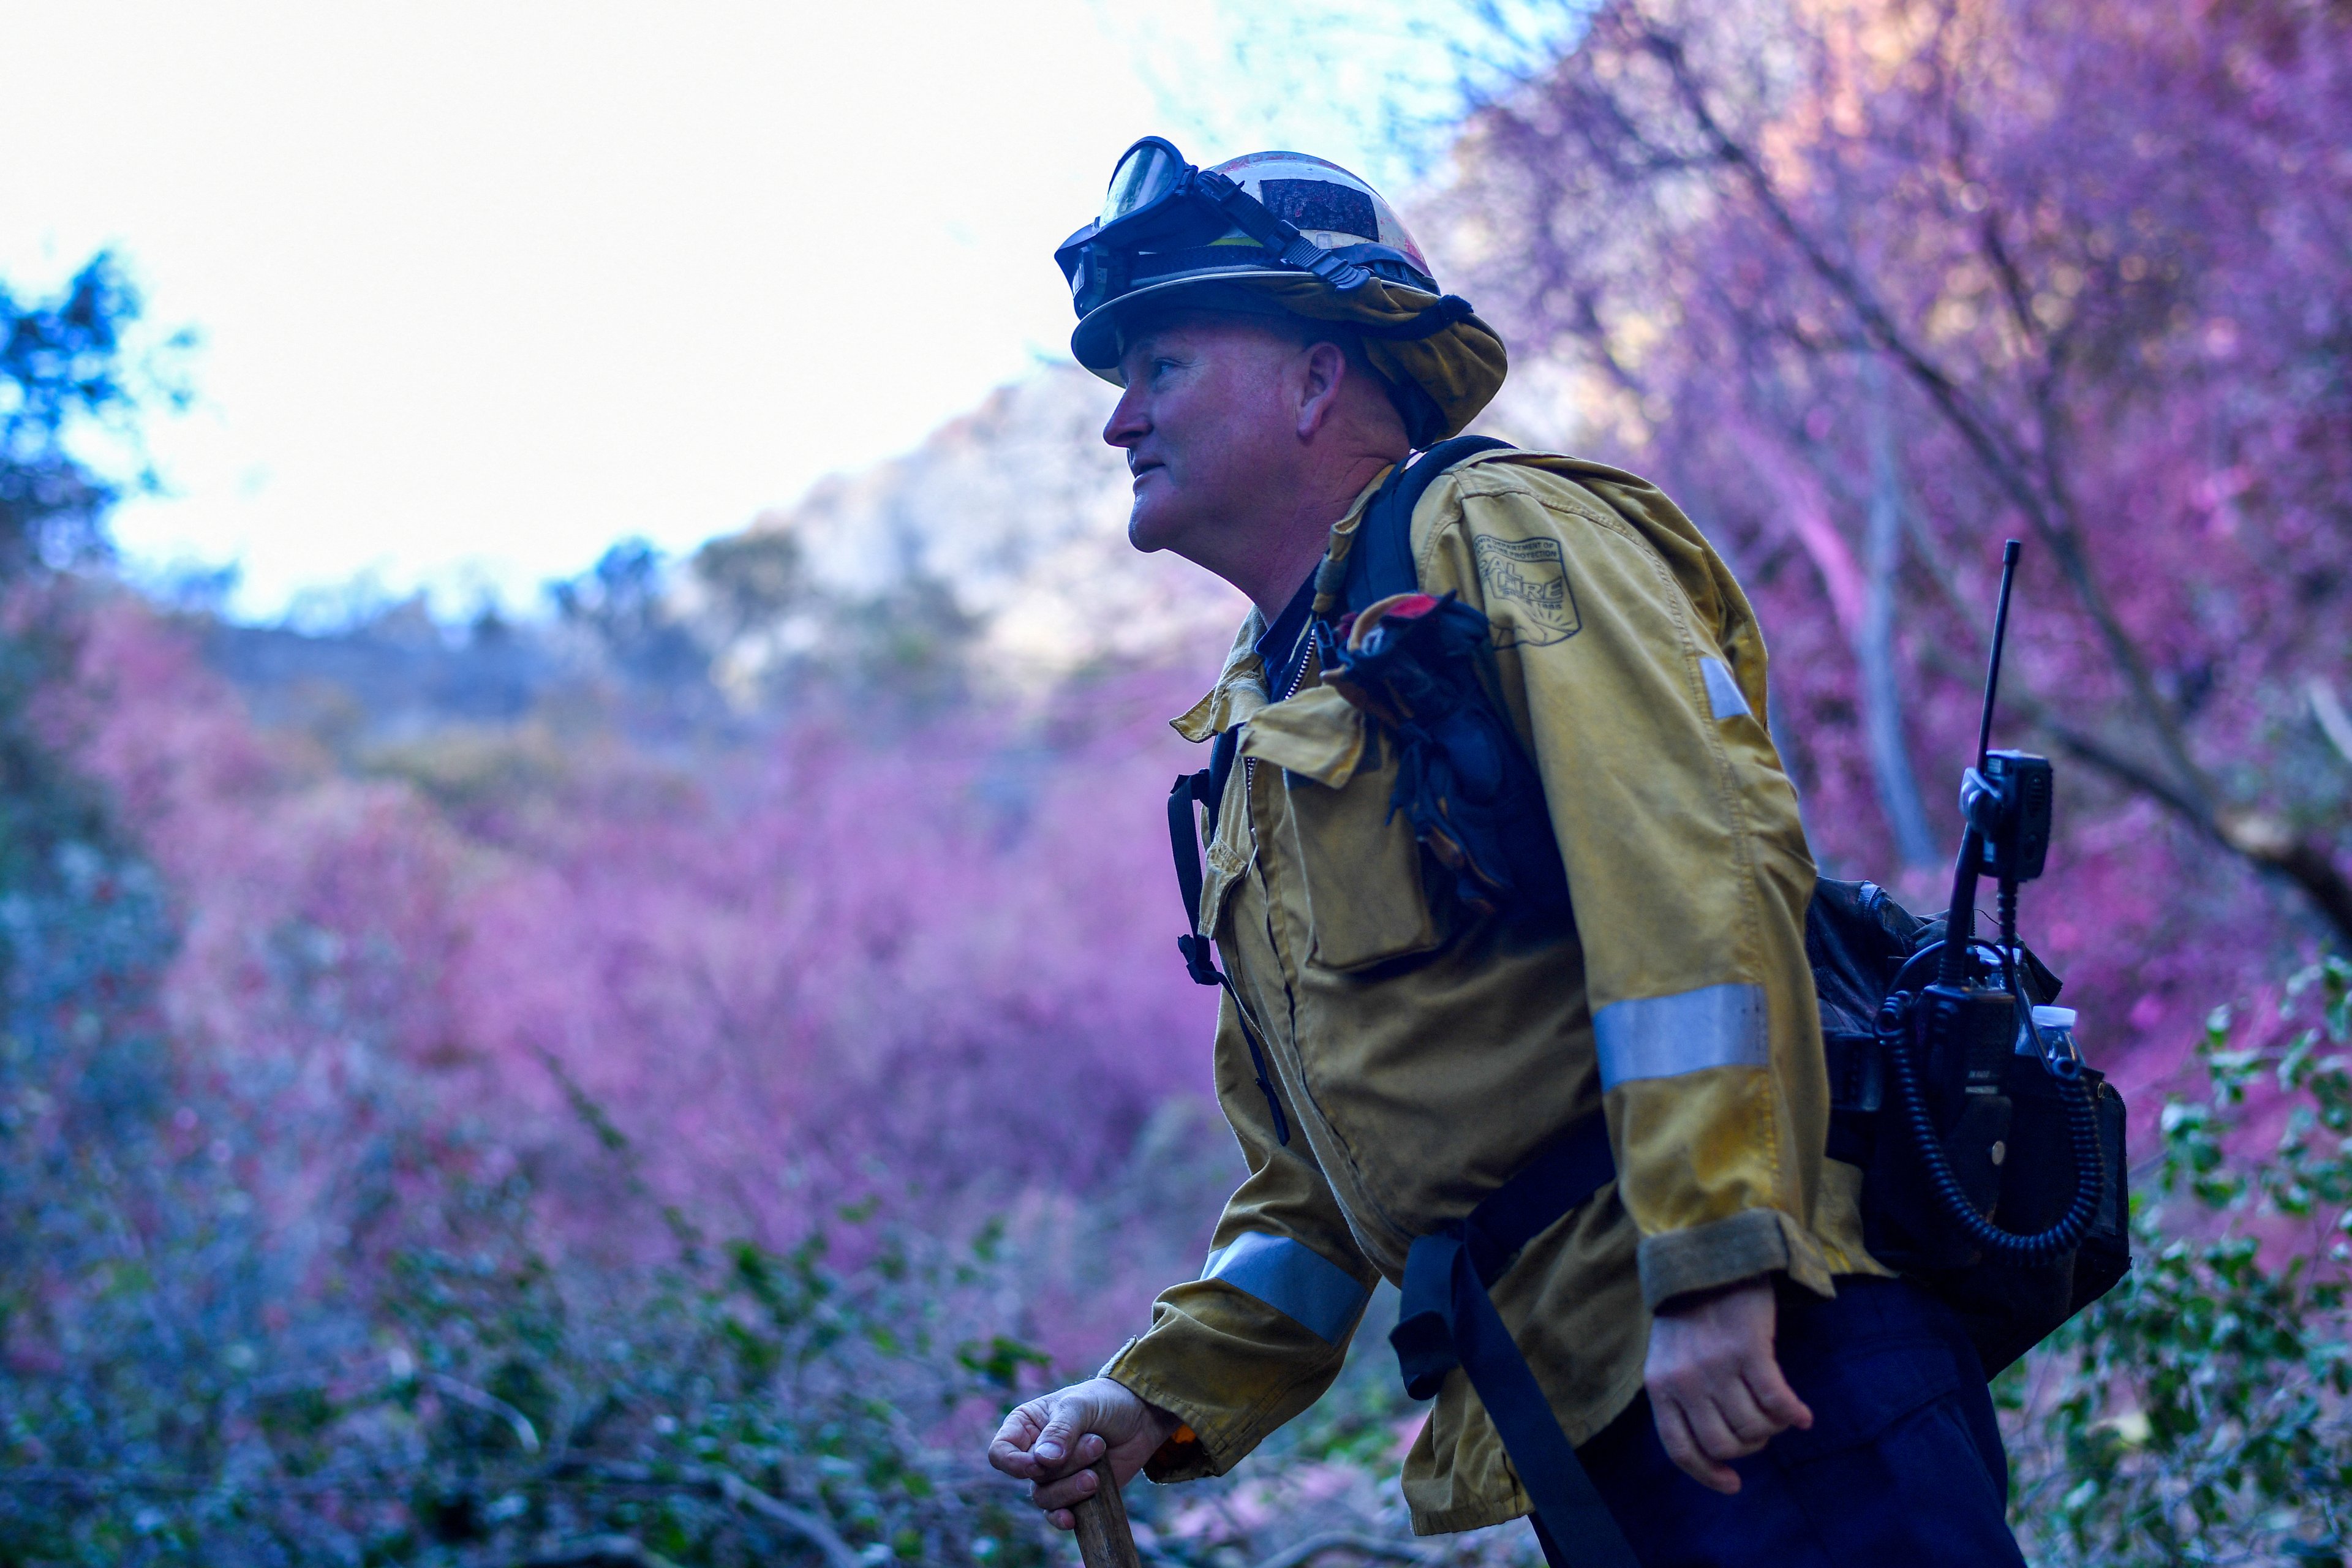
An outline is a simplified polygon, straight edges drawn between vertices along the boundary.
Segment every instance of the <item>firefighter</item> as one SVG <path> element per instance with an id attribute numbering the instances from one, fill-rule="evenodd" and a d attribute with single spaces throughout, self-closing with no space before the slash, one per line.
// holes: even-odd
<path id="1" fill-rule="evenodd" d="M 1584 1564 L 2021 1563 L 2005 1523 L 2006 1463 L 1977 1354 L 1951 1312 L 1873 1260 L 1861 1240 L 1858 1171 L 1823 1156 L 1830 1099 L 1802 925 L 1815 872 L 1765 717 L 1765 647 L 1749 605 L 1715 551 L 1664 493 L 1627 472 L 1565 456 L 1493 447 L 1442 467 L 1409 514 L 1412 588 L 1346 618 L 1339 597 L 1357 531 L 1410 455 L 1457 435 L 1502 384 L 1505 345 L 1466 303 L 1440 290 L 1422 253 L 1376 191 L 1332 163 L 1279 152 L 1197 169 L 1166 141 L 1145 139 L 1119 162 L 1103 213 L 1057 254 L 1079 310 L 1074 356 L 1123 390 L 1103 436 L 1129 457 L 1136 547 L 1172 551 L 1232 583 L 1255 604 L 1209 694 L 1173 723 L 1216 759 L 1178 804 L 1180 874 L 1195 798 L 1212 815 L 1187 952 L 1195 978 L 1223 986 L 1214 1081 L 1249 1171 L 1219 1220 L 1203 1269 L 1159 1296 L 1149 1325 L 1088 1381 L 1026 1403 L 1008 1415 L 989 1453 L 1060 1527 L 1095 1487 L 1094 1459 L 1164 1482 L 1223 1473 L 1328 1387 L 1380 1279 L 1405 1293 L 1396 1347 L 1411 1388 L 1436 1400 L 1402 1467 L 1416 1531 L 1467 1531 L 1530 1514 L 1549 1561 Z M 1472 851 L 1427 826 L 1454 808 L 1399 810 L 1430 786 L 1416 730 L 1345 679 L 1383 615 L 1393 630 L 1449 595 L 1481 616 L 1491 704 L 1550 831 L 1491 898 Z"/>

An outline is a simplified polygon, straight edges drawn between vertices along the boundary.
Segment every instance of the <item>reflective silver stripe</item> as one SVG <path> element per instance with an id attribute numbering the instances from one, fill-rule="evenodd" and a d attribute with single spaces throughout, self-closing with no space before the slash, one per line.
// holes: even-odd
<path id="1" fill-rule="evenodd" d="M 1767 1065 L 1769 1042 L 1764 994 L 1759 984 L 1724 984 L 1663 997 L 1620 1001 L 1599 1009 L 1594 1022 L 1603 1090 L 1630 1080 L 1676 1076 L 1718 1067 Z"/>
<path id="2" fill-rule="evenodd" d="M 1737 717 L 1750 716 L 1752 712 L 1735 678 L 1723 661 L 1712 657 L 1702 657 L 1701 663 L 1714 717 L 1719 722 Z"/>
<path id="3" fill-rule="evenodd" d="M 1210 1255 L 1201 1279 L 1218 1280 L 1256 1299 L 1290 1317 L 1329 1343 L 1343 1342 L 1370 1295 L 1347 1272 L 1295 1239 L 1252 1232 Z"/>

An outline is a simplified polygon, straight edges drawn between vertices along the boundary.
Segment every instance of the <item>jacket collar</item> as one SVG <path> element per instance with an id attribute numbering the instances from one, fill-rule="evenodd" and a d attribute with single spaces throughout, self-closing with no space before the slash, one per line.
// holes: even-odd
<path id="1" fill-rule="evenodd" d="M 1203 742 L 1244 721 L 1267 702 L 1264 664 L 1254 647 L 1265 631 L 1264 614 L 1253 606 L 1234 638 L 1213 688 L 1185 713 L 1171 721 L 1171 726 L 1189 742 Z"/>
<path id="2" fill-rule="evenodd" d="M 1234 639 L 1215 684 L 1204 697 L 1170 723 L 1187 741 L 1197 742 L 1209 740 L 1247 719 L 1269 701 L 1265 666 L 1255 647 L 1267 628 L 1264 614 L 1254 605 Z M 1361 491 L 1330 531 L 1335 542 L 1351 540 L 1365 507 L 1391 470 L 1383 468 Z M 1346 542 L 1337 544 L 1336 553 L 1343 559 L 1347 552 Z"/>

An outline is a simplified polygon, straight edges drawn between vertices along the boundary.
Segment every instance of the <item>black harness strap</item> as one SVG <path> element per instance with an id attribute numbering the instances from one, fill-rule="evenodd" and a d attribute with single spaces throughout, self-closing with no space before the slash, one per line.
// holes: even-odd
<path id="1" fill-rule="evenodd" d="M 1462 1219 L 1414 1240 L 1407 1256 L 1399 1322 L 1391 1336 L 1408 1394 L 1416 1400 L 1433 1397 L 1454 1367 L 1461 1367 L 1502 1440 L 1513 1468 L 1550 1539 L 1591 1568 L 1640 1568 L 1629 1544 L 1570 1443 L 1534 1375 L 1487 1294 L 1528 1240 L 1587 1201 L 1616 1174 L 1604 1118 L 1598 1110 L 1581 1118 Z"/>
<path id="2" fill-rule="evenodd" d="M 1587 1201 L 1616 1174 L 1604 1118 L 1596 1111 L 1577 1121 L 1462 1219 L 1415 1240 L 1408 1252 L 1399 1323 L 1391 1337 L 1408 1394 L 1418 1400 L 1433 1397 L 1453 1368 L 1461 1367 L 1501 1438 L 1515 1471 L 1551 1539 L 1591 1568 L 1639 1568 L 1630 1545 L 1577 1457 L 1532 1372 L 1493 1304 L 1488 1290 L 1531 1238 Z M 1509 446 L 1491 437 L 1464 437 L 1440 443 L 1391 477 L 1369 506 L 1345 563 L 1343 606 L 1350 612 L 1421 587 L 1411 538 L 1412 513 L 1430 485 L 1447 469 L 1475 453 Z"/>
<path id="3" fill-rule="evenodd" d="M 1508 447 L 1509 443 L 1486 437 L 1457 437 L 1429 448 L 1416 462 L 1396 468 L 1368 506 L 1347 560 L 1345 607 L 1356 611 L 1391 595 L 1416 592 L 1420 585 L 1411 542 L 1412 519 L 1421 497 L 1445 470 L 1477 452 Z"/>
<path id="4" fill-rule="evenodd" d="M 1232 1000 L 1252 1058 L 1256 1084 L 1265 1098 L 1280 1145 L 1291 1141 L 1287 1118 L 1270 1078 L 1263 1047 L 1246 1008 L 1229 978 L 1216 967 L 1212 940 L 1200 931 L 1198 911 L 1203 885 L 1202 858 L 1195 805 L 1207 807 L 1211 836 L 1214 834 L 1216 816 L 1238 739 L 1237 730 L 1229 730 L 1218 737 L 1211 768 L 1178 777 L 1168 799 L 1168 814 L 1172 853 L 1190 931 L 1177 940 L 1190 976 L 1199 984 L 1222 986 Z"/>

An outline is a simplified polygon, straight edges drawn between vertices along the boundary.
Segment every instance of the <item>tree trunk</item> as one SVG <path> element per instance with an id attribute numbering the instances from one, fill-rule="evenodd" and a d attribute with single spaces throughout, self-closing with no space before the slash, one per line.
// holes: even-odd
<path id="1" fill-rule="evenodd" d="M 1938 846 L 1923 804 L 1906 741 L 1900 679 L 1894 634 L 1897 581 L 1903 545 L 1902 494 L 1884 363 L 1874 353 L 1864 361 L 1865 405 L 1871 472 L 1864 556 L 1864 601 L 1853 644 L 1862 679 L 1862 704 L 1867 748 L 1878 796 L 1900 860 L 1906 868 L 1930 868 L 1939 860 Z"/>

